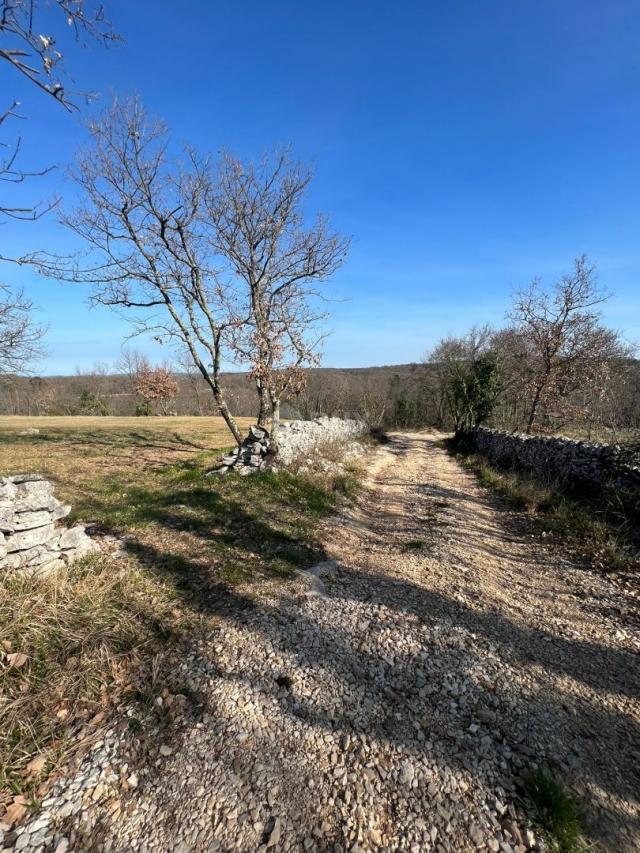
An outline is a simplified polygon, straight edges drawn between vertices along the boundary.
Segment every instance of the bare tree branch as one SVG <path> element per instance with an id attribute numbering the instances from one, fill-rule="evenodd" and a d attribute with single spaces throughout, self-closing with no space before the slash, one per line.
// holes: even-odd
<path id="1" fill-rule="evenodd" d="M 240 281 L 247 298 L 247 321 L 235 325 L 232 344 L 238 358 L 249 365 L 260 399 L 259 423 L 264 424 L 270 408 L 272 421 L 272 440 L 276 441 L 280 403 L 284 395 L 299 393 L 304 385 L 304 368 L 318 363 L 320 345 L 324 336 L 317 331 L 317 324 L 327 315 L 314 309 L 314 298 L 320 294 L 316 286 L 330 277 L 344 263 L 350 240 L 331 232 L 325 219 L 320 214 L 312 226 L 304 226 L 303 203 L 312 175 L 307 168 L 291 160 L 287 150 L 264 156 L 259 163 L 243 163 L 227 153 L 223 155 L 213 192 L 207 195 L 208 214 L 213 226 L 213 242 L 225 274 Z"/>
<path id="2" fill-rule="evenodd" d="M 64 58 L 55 35 L 44 28 L 49 25 L 61 32 L 52 12 L 58 13 L 60 21 L 71 31 L 76 42 L 80 42 L 85 38 L 107 45 L 121 38 L 113 31 L 111 24 L 105 17 L 103 7 L 84 0 L 53 0 L 48 5 L 35 0 L 0 0 L 0 65 L 12 70 L 58 102 L 69 112 L 78 108 L 65 85 Z M 46 174 L 52 167 L 33 170 L 21 169 L 18 158 L 21 147 L 21 136 L 11 143 L 0 143 L 7 153 L 0 157 L 0 181 L 20 183 L 29 178 Z M 33 220 L 38 218 L 56 205 L 57 199 L 45 205 L 16 206 L 0 201 L 0 213 L 13 218 Z M 17 111 L 19 104 L 16 99 L 0 115 L 0 127 L 9 119 L 24 119 Z"/>
<path id="3" fill-rule="evenodd" d="M 35 324 L 32 319 L 32 304 L 21 291 L 13 293 L 6 285 L 0 285 L 0 374 L 27 374 L 33 361 L 43 355 L 42 340 L 45 330 L 42 326 Z"/>

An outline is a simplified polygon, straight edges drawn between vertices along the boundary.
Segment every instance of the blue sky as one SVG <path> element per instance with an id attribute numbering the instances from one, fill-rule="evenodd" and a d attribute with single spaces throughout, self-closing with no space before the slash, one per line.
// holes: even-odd
<path id="1" fill-rule="evenodd" d="M 296 155 L 314 165 L 316 174 L 308 209 L 327 212 L 338 229 L 354 237 L 350 259 L 331 283 L 333 333 L 325 346 L 325 366 L 354 366 L 415 361 L 444 334 L 463 332 L 472 323 L 501 323 L 511 291 L 538 275 L 549 283 L 585 251 L 598 265 L 601 282 L 616 293 L 605 309 L 606 322 L 640 341 L 640 3 L 636 0 L 437 0 L 352 0 L 312 2 L 297 0 L 201 0 L 138 2 L 108 0 L 104 6 L 126 43 L 112 49 L 70 50 L 67 66 L 83 87 L 102 93 L 95 105 L 72 117 L 40 93 L 21 86 L 9 69 L 0 68 L 0 87 L 23 102 L 24 164 L 59 163 L 59 170 L 27 188 L 32 199 L 59 189 L 69 204 L 74 192 L 63 180 L 64 165 L 85 137 L 82 121 L 113 95 L 137 90 L 148 108 L 166 119 L 176 139 L 213 153 L 224 147 L 248 158 L 273 145 L 291 144 Z M 88 310 L 84 289 L 39 281 L 27 272 L 3 265 L 2 279 L 26 285 L 48 326 L 49 357 L 40 367 L 41 373 L 64 373 L 117 359 L 128 327 L 104 309 Z M 0 228 L 0 254 L 16 254 L 36 248 L 70 249 L 69 240 L 50 215 L 34 224 L 4 223 Z M 165 351 L 139 340 L 135 345 L 162 359 Z"/>

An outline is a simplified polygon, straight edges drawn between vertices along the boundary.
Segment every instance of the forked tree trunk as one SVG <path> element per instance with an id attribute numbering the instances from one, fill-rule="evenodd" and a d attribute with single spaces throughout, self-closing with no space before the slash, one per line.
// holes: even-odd
<path id="1" fill-rule="evenodd" d="M 271 416 L 270 446 L 276 454 L 277 453 L 278 445 L 278 437 L 280 422 L 280 399 L 272 399 Z"/>

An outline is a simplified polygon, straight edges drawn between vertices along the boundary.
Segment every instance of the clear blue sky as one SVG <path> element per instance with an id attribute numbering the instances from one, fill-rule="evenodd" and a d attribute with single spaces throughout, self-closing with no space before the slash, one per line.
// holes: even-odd
<path id="1" fill-rule="evenodd" d="M 324 0 L 312 3 L 299 0 L 199 0 L 139 2 L 105 0 L 106 10 L 127 43 L 110 50 L 70 51 L 67 65 L 84 87 L 99 91 L 105 104 L 112 94 L 138 90 L 148 108 L 166 118 L 176 138 L 214 152 L 224 147 L 247 157 L 275 144 L 291 144 L 297 156 L 315 164 L 316 176 L 309 206 L 328 212 L 337 228 L 354 236 L 352 253 L 330 288 L 344 300 L 333 305 L 333 334 L 325 347 L 325 365 L 352 366 L 415 361 L 443 334 L 462 332 L 472 323 L 501 322 L 511 290 L 539 274 L 546 282 L 567 269 L 575 255 L 586 251 L 598 265 L 601 281 L 617 294 L 606 308 L 606 321 L 640 340 L 640 2 L 636 0 L 398 0 Z M 3 279 L 26 284 L 49 325 L 50 358 L 40 367 L 43 373 L 69 372 L 116 359 L 128 327 L 103 309 L 88 311 L 83 289 L 38 281 L 23 271 L 4 266 Z M 66 163 L 84 136 L 81 116 L 70 116 L 38 92 L 19 87 L 8 69 L 0 68 L 1 92 L 18 92 L 30 121 L 22 123 L 25 164 Z M 0 228 L 0 252 L 18 253 L 39 247 L 68 248 L 68 240 L 50 216 L 35 224 L 5 224 Z M 28 188 L 34 197 L 58 187 L 71 200 L 61 171 Z M 147 343 L 140 348 L 163 355 Z"/>

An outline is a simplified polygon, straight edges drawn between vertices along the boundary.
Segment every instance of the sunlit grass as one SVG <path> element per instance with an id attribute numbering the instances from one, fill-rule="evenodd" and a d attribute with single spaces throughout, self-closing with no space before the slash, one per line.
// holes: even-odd
<path id="1" fill-rule="evenodd" d="M 166 418 L 150 432 L 140 428 L 138 419 L 76 418 L 66 427 L 38 425 L 38 436 L 18 436 L 16 428 L 6 429 L 6 418 L 0 421 L 0 474 L 37 471 L 53 479 L 58 496 L 74 505 L 70 520 L 95 524 L 100 533 L 120 538 L 123 557 L 100 556 L 47 581 L 5 576 L 0 594 L 0 668 L 0 763 L 4 768 L 0 781 L 15 790 L 29 790 L 76 746 L 77 732 L 103 711 L 108 714 L 119 691 L 133 683 L 137 695 L 150 695 L 158 668 L 176 669 L 168 663 L 176 643 L 188 643 L 194 627 L 218 614 L 246 606 L 265 585 L 284 583 L 296 570 L 324 557 L 318 533 L 320 522 L 340 501 L 352 498 L 360 481 L 355 468 L 336 475 L 297 475 L 284 471 L 249 475 L 205 476 L 214 458 L 231 443 L 218 423 L 211 433 L 193 433 L 211 419 Z M 7 656 L 17 650 L 27 658 L 23 665 L 12 669 Z M 35 776 L 26 769 L 38 755 L 46 758 Z M 132 433 L 122 421 L 135 421 L 136 430 Z M 35 419 L 21 419 L 23 429 Z M 98 428 L 111 420 L 120 424 Z M 176 429 L 187 420 L 186 432 Z M 136 724 L 145 725 L 142 713 Z"/>

